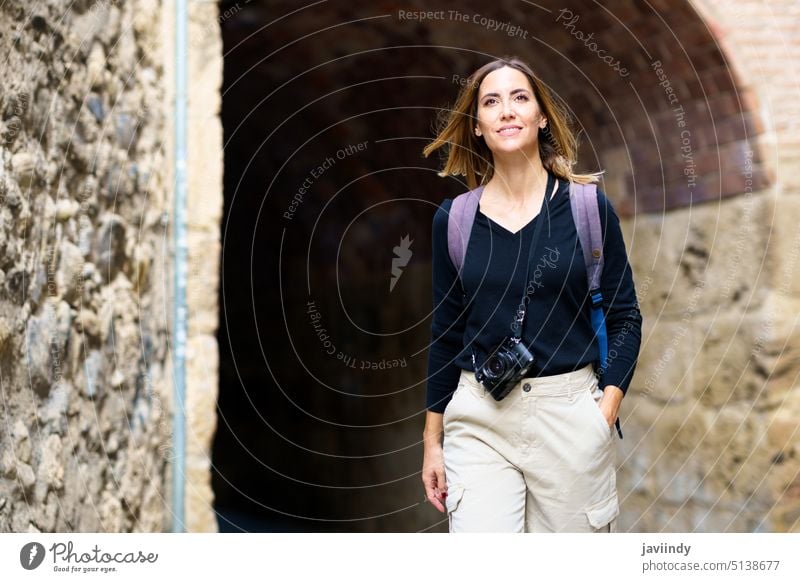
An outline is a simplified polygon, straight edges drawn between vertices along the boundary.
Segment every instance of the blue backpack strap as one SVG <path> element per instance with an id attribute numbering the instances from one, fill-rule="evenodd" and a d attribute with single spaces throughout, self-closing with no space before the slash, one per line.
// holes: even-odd
<path id="1" fill-rule="evenodd" d="M 452 203 L 448 219 L 448 248 L 451 260 L 457 271 L 459 278 L 461 277 L 466 251 L 472 229 L 477 212 L 481 195 L 484 187 L 480 185 L 477 189 L 469 191 L 455 197 Z"/>
<path id="2" fill-rule="evenodd" d="M 603 308 L 603 297 L 600 287 L 604 262 L 602 234 L 596 184 L 580 184 L 572 182 L 570 186 L 570 198 L 573 217 L 582 248 L 591 298 L 591 321 L 598 343 L 600 357 L 599 362 L 599 368 L 601 375 L 607 363 L 608 351 L 608 339 Z M 622 435 L 619 418 L 616 418 L 616 426 L 620 439 Z"/>

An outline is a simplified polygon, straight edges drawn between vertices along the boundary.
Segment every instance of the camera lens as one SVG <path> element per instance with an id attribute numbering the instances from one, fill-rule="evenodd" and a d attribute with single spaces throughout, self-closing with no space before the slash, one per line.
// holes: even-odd
<path id="1" fill-rule="evenodd" d="M 503 359 L 499 357 L 494 357 L 489 360 L 487 367 L 491 374 L 495 376 L 499 376 L 505 372 L 505 367 Z"/>

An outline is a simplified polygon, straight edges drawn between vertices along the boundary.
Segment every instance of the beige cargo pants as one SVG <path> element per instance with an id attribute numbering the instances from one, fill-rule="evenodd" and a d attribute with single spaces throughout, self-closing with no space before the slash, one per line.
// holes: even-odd
<path id="1" fill-rule="evenodd" d="M 448 494 L 446 500 L 450 532 L 615 532 L 619 510 L 616 482 L 615 452 L 616 434 L 613 426 L 609 427 L 597 403 L 603 394 L 590 364 L 570 373 L 521 380 L 502 401 L 496 401 L 475 378 L 474 373 L 463 370 L 457 388 L 445 410 L 443 451 Z"/>

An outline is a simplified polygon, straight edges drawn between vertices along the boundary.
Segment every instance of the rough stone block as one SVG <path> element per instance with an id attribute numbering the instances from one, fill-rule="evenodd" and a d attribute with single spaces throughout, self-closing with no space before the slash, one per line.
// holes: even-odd
<path id="1" fill-rule="evenodd" d="M 680 404 L 693 397 L 694 360 L 698 349 L 696 334 L 691 321 L 676 322 L 665 319 L 643 317 L 642 342 L 635 373 L 627 394 L 635 393 L 661 403 Z"/>
<path id="2" fill-rule="evenodd" d="M 721 311 L 712 318 L 704 317 L 696 323 L 697 333 L 702 343 L 698 348 L 695 362 L 695 395 L 702 404 L 715 408 L 733 403 L 746 402 L 758 406 L 767 393 L 767 372 L 757 358 L 767 337 L 768 322 L 761 313 L 750 314 L 726 311 Z"/>
<path id="3" fill-rule="evenodd" d="M 763 300 L 764 286 L 768 281 L 765 274 L 768 247 L 767 243 L 768 231 L 761 227 L 770 216 L 770 204 L 766 194 L 753 194 L 727 199 L 719 203 L 703 203 L 657 216 L 647 215 L 637 217 L 634 232 L 636 243 L 631 246 L 630 257 L 633 271 L 638 276 L 652 279 L 653 292 L 642 298 L 642 309 L 647 313 L 657 313 L 669 317 L 679 317 L 687 310 L 706 310 L 719 307 L 725 309 L 756 309 Z"/>

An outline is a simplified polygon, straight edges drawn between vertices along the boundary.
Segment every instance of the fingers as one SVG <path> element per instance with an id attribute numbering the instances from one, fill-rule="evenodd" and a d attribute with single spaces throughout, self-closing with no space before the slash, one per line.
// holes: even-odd
<path id="1" fill-rule="evenodd" d="M 441 465 L 435 469 L 436 477 L 438 486 L 439 485 L 442 495 L 442 500 L 447 494 L 447 486 L 444 468 Z"/>
<path id="2" fill-rule="evenodd" d="M 432 504 L 438 511 L 444 513 L 445 509 L 444 502 L 447 494 L 443 471 L 436 470 L 429 474 L 423 474 L 423 482 L 425 486 L 426 500 Z M 439 483 L 443 484 L 441 488 Z"/>
<path id="3" fill-rule="evenodd" d="M 427 497 L 427 501 L 429 501 L 438 511 L 443 513 L 445 512 L 445 508 L 443 504 L 439 499 L 438 489 L 436 492 L 432 491 L 428 493 Z"/>

